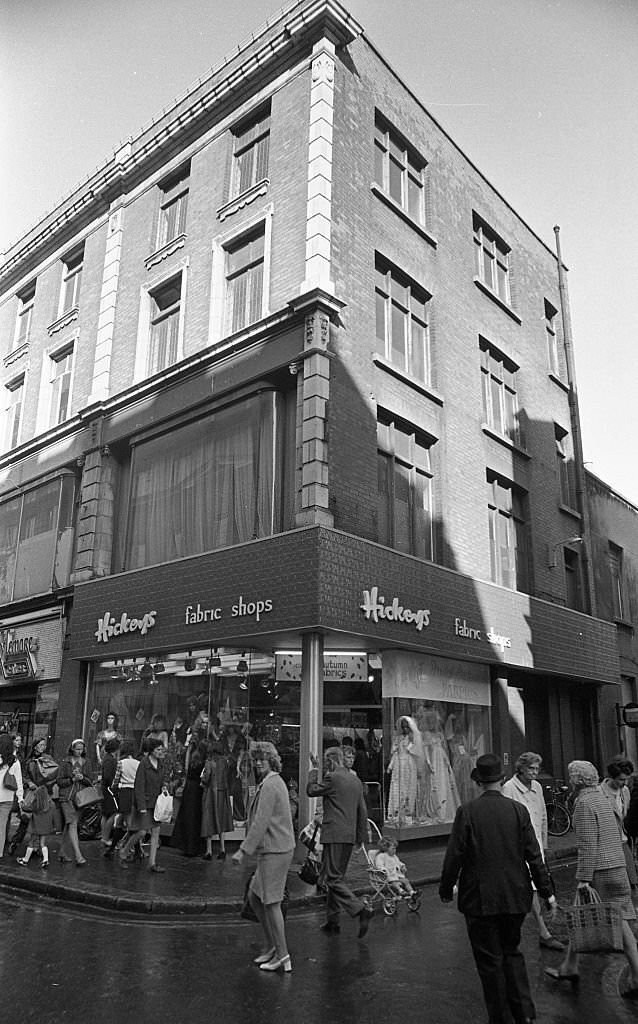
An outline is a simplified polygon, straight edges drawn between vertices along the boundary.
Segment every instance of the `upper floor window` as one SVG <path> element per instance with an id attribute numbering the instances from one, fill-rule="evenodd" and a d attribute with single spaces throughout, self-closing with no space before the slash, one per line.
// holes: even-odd
<path id="1" fill-rule="evenodd" d="M 578 611 L 582 611 L 582 596 L 580 570 L 580 562 L 578 552 L 564 546 L 563 551 L 566 594 L 566 601 L 567 607 Z"/>
<path id="2" fill-rule="evenodd" d="M 268 176 L 270 117 L 270 107 L 267 108 L 233 130 L 234 140 L 233 152 L 232 197 L 237 196 Z"/>
<path id="3" fill-rule="evenodd" d="M 430 370 L 429 361 L 429 338 L 428 315 L 429 293 L 401 272 L 377 258 L 375 275 L 377 352 L 399 369 L 410 374 L 422 382 L 429 383 Z"/>
<path id="4" fill-rule="evenodd" d="M 621 621 L 627 619 L 623 582 L 623 549 L 610 541 L 608 549 L 609 568 L 611 587 L 612 613 L 613 618 Z"/>
<path id="5" fill-rule="evenodd" d="M 286 448 L 294 449 L 294 428 L 286 430 L 285 396 L 272 392 L 263 392 L 243 401 L 214 412 L 135 446 L 131 465 L 131 486 L 126 548 L 126 568 L 131 569 L 167 561 L 271 535 L 284 527 L 284 466 L 290 464 Z"/>
<path id="6" fill-rule="evenodd" d="M 17 348 L 29 340 L 35 297 L 36 283 L 34 282 L 17 295 L 19 303 L 17 318 L 15 341 L 14 347 Z"/>
<path id="7" fill-rule="evenodd" d="M 71 567 L 73 544 L 73 524 L 75 504 L 75 479 L 70 473 L 16 496 L 0 505 L 0 603 L 6 603 L 68 585 Z"/>
<path id="8" fill-rule="evenodd" d="M 190 177 L 190 165 L 183 168 L 160 186 L 161 193 L 157 243 L 156 248 L 160 249 L 175 238 L 185 233 Z"/>
<path id="9" fill-rule="evenodd" d="M 79 306 L 79 300 L 84 258 L 84 248 L 83 246 L 63 260 L 63 274 L 59 313 L 60 316 Z"/>
<path id="10" fill-rule="evenodd" d="M 529 586 L 528 573 L 527 518 L 526 512 L 527 500 L 526 493 L 509 481 L 488 470 L 487 475 L 487 491 L 491 576 L 492 581 L 502 586 L 526 592 Z"/>
<path id="11" fill-rule="evenodd" d="M 177 362 L 179 336 L 182 281 L 182 275 L 180 274 L 150 292 L 150 332 L 146 373 L 150 376 Z"/>
<path id="12" fill-rule="evenodd" d="M 21 428 L 25 378 L 23 374 L 18 378 L 5 385 L 5 418 L 4 441 L 4 450 L 8 451 L 16 447 L 19 441 Z"/>
<path id="13" fill-rule="evenodd" d="M 476 273 L 480 281 L 507 305 L 511 305 L 509 255 L 510 249 L 500 237 L 474 214 L 473 221 Z"/>
<path id="14" fill-rule="evenodd" d="M 517 366 L 484 339 L 480 339 L 483 412 L 485 423 L 493 430 L 520 446 L 523 442 L 519 414 L 517 390 Z"/>
<path id="15" fill-rule="evenodd" d="M 555 442 L 556 449 L 557 469 L 559 483 L 561 504 L 574 510 L 577 506 L 574 473 L 574 463 L 569 448 L 569 433 L 558 424 L 554 424 Z"/>
<path id="16" fill-rule="evenodd" d="M 561 377 L 561 363 L 559 350 L 558 327 L 557 323 L 558 311 L 546 300 L 544 300 L 544 312 L 549 371 L 556 377 Z"/>
<path id="17" fill-rule="evenodd" d="M 424 221 L 424 181 L 425 161 L 377 114 L 375 121 L 375 179 L 384 191 L 416 221 L 422 225 Z"/>
<path id="18" fill-rule="evenodd" d="M 74 344 L 72 343 L 49 355 L 49 376 L 48 381 L 50 390 L 49 421 L 49 426 L 54 426 L 66 420 L 70 416 L 72 381 L 74 360 Z"/>
<path id="19" fill-rule="evenodd" d="M 265 226 L 263 221 L 256 230 L 230 243 L 225 247 L 226 259 L 226 329 L 228 333 L 234 333 L 263 317 L 264 283 Z"/>
<path id="20" fill-rule="evenodd" d="M 433 559 L 432 490 L 432 474 L 430 460 L 431 439 L 408 424 L 381 413 L 377 425 L 378 473 L 378 541 L 386 546 L 427 559 Z"/>

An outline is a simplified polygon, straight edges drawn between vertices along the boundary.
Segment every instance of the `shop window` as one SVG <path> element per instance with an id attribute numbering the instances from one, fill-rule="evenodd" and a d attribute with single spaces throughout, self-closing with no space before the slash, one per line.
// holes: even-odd
<path id="1" fill-rule="evenodd" d="M 512 483 L 487 470 L 487 489 L 491 577 L 492 581 L 502 586 L 526 592 L 529 588 L 526 499 L 526 494 Z"/>
<path id="2" fill-rule="evenodd" d="M 233 150 L 232 199 L 268 177 L 270 118 L 270 105 L 233 130 L 234 142 Z"/>
<path id="3" fill-rule="evenodd" d="M 263 393 L 133 446 L 126 552 L 126 568 L 131 569 L 167 561 L 270 535 L 283 529 L 284 483 L 283 466 L 290 464 L 285 454 L 295 435 L 285 429 L 285 399 L 274 391 Z"/>
<path id="4" fill-rule="evenodd" d="M 482 337 L 480 343 L 482 394 L 484 423 L 491 429 L 519 446 L 525 446 L 520 424 L 517 389 L 517 365 L 501 353 Z"/>
<path id="5" fill-rule="evenodd" d="M 34 282 L 18 294 L 18 309 L 14 347 L 17 348 L 29 341 L 35 299 L 36 283 Z"/>
<path id="6" fill-rule="evenodd" d="M 158 250 L 185 233 L 190 177 L 190 163 L 176 174 L 172 176 L 160 186 L 160 206 L 156 246 Z"/>
<path id="7" fill-rule="evenodd" d="M 424 178 L 426 163 L 409 144 L 403 141 L 399 134 L 377 113 L 375 120 L 375 179 L 379 186 L 414 220 L 421 225 L 424 221 Z"/>
<path id="8" fill-rule="evenodd" d="M 0 506 L 0 602 L 9 602 L 67 586 L 69 582 L 73 550 L 75 477 L 65 475 L 13 498 Z"/>
<path id="9" fill-rule="evenodd" d="M 612 617 L 617 620 L 623 621 L 627 618 L 626 609 L 626 605 L 623 582 L 623 549 L 610 541 L 608 548 L 608 559 L 611 589 Z"/>
<path id="10" fill-rule="evenodd" d="M 9 451 L 19 443 L 22 419 L 25 377 L 23 373 L 20 377 L 5 385 L 5 410 L 4 433 L 4 450 Z"/>
<path id="11" fill-rule="evenodd" d="M 429 343 L 429 294 L 421 287 L 396 268 L 390 266 L 377 256 L 375 271 L 376 323 L 377 353 L 393 365 L 422 382 L 428 383 L 430 374 Z"/>
<path id="12" fill-rule="evenodd" d="M 511 302 L 510 283 L 509 246 L 475 214 L 473 218 L 473 232 L 475 252 L 475 266 L 477 279 L 504 303 L 509 306 Z"/>
<path id="13" fill-rule="evenodd" d="M 93 666 L 83 733 L 93 767 L 97 767 L 98 747 L 108 714 L 116 715 L 114 726 L 122 739 L 132 744 L 135 758 L 141 756 L 144 739 L 151 731 L 160 735 L 169 751 L 163 766 L 169 782 L 179 795 L 185 774 L 187 749 L 191 750 L 190 757 L 212 756 L 216 773 L 223 773 L 228 797 L 225 832 L 230 833 L 245 823 L 248 804 L 255 791 L 256 780 L 247 754 L 248 739 L 274 742 L 282 760 L 282 778 L 296 791 L 299 776 L 300 682 L 277 678 L 273 656 L 254 651 L 221 649 L 192 651 L 105 661 Z M 198 750 L 198 741 L 205 745 Z"/>
<path id="14" fill-rule="evenodd" d="M 380 414 L 377 426 L 378 464 L 378 539 L 381 544 L 427 559 L 433 559 L 432 488 L 432 475 L 430 461 L 431 440 L 425 435 L 401 421 Z"/>

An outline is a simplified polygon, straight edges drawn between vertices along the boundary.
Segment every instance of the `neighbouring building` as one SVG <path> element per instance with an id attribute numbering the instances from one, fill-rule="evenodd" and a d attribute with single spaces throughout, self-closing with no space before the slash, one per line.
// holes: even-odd
<path id="1" fill-rule="evenodd" d="M 459 801 L 472 794 L 468 776 L 479 753 L 495 748 L 509 764 L 526 747 L 542 752 L 547 772 L 562 775 L 571 757 L 604 758 L 617 744 L 615 712 L 620 674 L 616 625 L 595 615 L 574 402 L 564 336 L 569 323 L 556 254 L 495 189 L 391 69 L 360 26 L 336 0 L 301 0 L 289 6 L 111 158 L 6 254 L 0 273 L 2 452 L 0 459 L 0 622 L 4 679 L 0 688 L 0 714 L 20 718 L 29 736 L 55 733 L 56 752 L 81 733 L 93 751 L 108 712 L 117 714 L 119 731 L 139 742 L 151 724 L 167 732 L 173 773 L 179 777 L 188 732 L 209 722 L 220 732 L 238 821 L 253 783 L 244 751 L 246 734 L 274 739 L 282 754 L 285 777 L 302 791 L 300 817 L 310 812 L 302 790 L 311 750 L 351 737 L 373 816 L 406 837 L 447 831 Z M 402 715 L 412 719 L 412 743 L 397 724 Z"/>

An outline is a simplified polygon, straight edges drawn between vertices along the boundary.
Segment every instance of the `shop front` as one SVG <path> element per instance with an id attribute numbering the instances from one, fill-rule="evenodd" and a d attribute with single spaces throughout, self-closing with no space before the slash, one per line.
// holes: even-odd
<path id="1" fill-rule="evenodd" d="M 459 804 L 473 796 L 470 774 L 479 754 L 496 749 L 508 765 L 526 736 L 515 732 L 527 713 L 527 721 L 541 722 L 540 692 L 550 693 L 561 722 L 561 701 L 568 690 L 578 695 L 594 722 L 600 686 L 614 683 L 615 633 L 607 624 L 458 574 L 323 527 L 311 527 L 207 554 L 81 584 L 76 587 L 71 655 L 85 664 L 84 702 L 75 717 L 96 767 L 105 726 L 110 724 L 138 750 L 149 731 L 160 733 L 168 748 L 168 771 L 177 788 L 185 770 L 185 754 L 194 733 L 222 743 L 234 822 L 241 827 L 254 784 L 247 752 L 249 739 L 271 739 L 282 753 L 283 773 L 302 827 L 314 810 L 304 791 L 309 755 L 335 743 L 353 748 L 355 769 L 364 783 L 370 817 L 403 839 L 448 832 Z M 559 759 L 560 731 L 551 727 L 546 757 Z"/>
<path id="2" fill-rule="evenodd" d="M 29 615 L 0 619 L 0 730 L 21 736 L 24 750 L 28 750 L 35 739 L 44 738 L 52 745 L 55 737 L 59 698 L 60 674 L 65 621 L 58 609 L 50 609 Z"/>

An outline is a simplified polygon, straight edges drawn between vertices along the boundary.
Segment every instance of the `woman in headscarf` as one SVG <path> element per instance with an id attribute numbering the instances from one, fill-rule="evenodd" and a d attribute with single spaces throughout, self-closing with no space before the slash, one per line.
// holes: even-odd
<path id="1" fill-rule="evenodd" d="M 569 781 L 576 795 L 573 817 L 573 825 L 577 840 L 578 854 L 576 877 L 579 890 L 595 889 L 603 902 L 616 904 L 622 914 L 623 949 L 630 968 L 630 985 L 621 995 L 633 999 L 638 998 L 638 947 L 629 922 L 636 919 L 618 826 L 611 804 L 600 789 L 598 773 L 594 765 L 586 761 L 573 761 L 568 765 Z M 574 984 L 579 980 L 578 955 L 569 944 L 564 960 L 558 968 L 545 967 L 545 973 L 552 978 Z"/>

